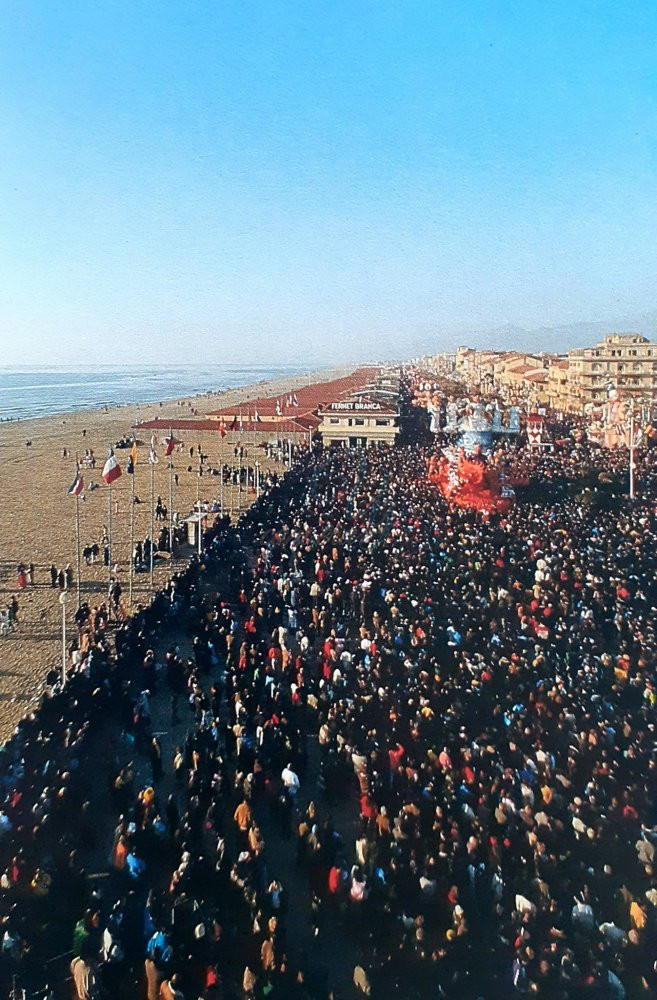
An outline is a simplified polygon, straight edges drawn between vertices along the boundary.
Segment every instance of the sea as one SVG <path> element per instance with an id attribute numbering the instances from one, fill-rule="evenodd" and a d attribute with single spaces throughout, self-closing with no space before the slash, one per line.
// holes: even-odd
<path id="1" fill-rule="evenodd" d="M 203 365 L 131 367 L 69 367 L 47 366 L 0 367 L 0 421 L 19 420 L 80 410 L 127 404 L 159 402 L 212 392 L 218 392 L 269 380 L 301 375 L 307 372 L 307 366 L 283 365 L 279 366 Z"/>

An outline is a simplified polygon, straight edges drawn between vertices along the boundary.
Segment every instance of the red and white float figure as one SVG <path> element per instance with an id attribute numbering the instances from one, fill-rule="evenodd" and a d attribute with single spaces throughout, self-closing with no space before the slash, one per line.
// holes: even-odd
<path id="1" fill-rule="evenodd" d="M 435 484 L 446 499 L 459 507 L 477 510 L 485 514 L 508 511 L 512 505 L 514 497 L 513 490 L 500 480 L 498 469 L 489 459 L 487 453 L 495 437 L 519 433 L 515 408 L 507 424 L 502 423 L 500 411 L 495 407 L 490 413 L 480 401 L 472 405 L 468 402 L 463 416 L 459 420 L 455 404 L 448 405 L 448 416 L 445 432 L 457 436 L 456 447 L 445 448 L 440 455 L 431 457 L 428 467 L 428 479 Z"/>
<path id="2" fill-rule="evenodd" d="M 526 425 L 528 442 L 530 450 L 539 449 L 542 444 L 544 420 L 542 416 L 537 414 L 531 414 L 527 416 L 527 421 Z"/>

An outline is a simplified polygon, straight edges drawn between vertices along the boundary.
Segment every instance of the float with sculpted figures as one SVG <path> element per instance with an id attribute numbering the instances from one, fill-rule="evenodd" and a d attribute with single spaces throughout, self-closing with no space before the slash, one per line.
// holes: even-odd
<path id="1" fill-rule="evenodd" d="M 506 415 L 495 405 L 487 406 L 483 403 L 464 400 L 459 403 L 447 403 L 445 423 L 442 432 L 454 440 L 452 444 L 430 459 L 428 471 L 429 480 L 437 486 L 446 499 L 458 506 L 488 513 L 508 511 L 513 503 L 515 494 L 509 482 L 501 476 L 497 467 L 490 461 L 490 454 L 495 440 L 509 435 L 516 436 L 520 433 L 519 409 L 512 406 Z"/>

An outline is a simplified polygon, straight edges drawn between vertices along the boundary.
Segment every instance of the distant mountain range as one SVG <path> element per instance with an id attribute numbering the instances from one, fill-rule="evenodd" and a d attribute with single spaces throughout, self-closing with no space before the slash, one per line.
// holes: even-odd
<path id="1" fill-rule="evenodd" d="M 548 326 L 532 329 L 511 325 L 506 325 L 488 330 L 476 330 L 447 338 L 452 346 L 464 345 L 486 350 L 506 350 L 559 353 L 564 353 L 576 347 L 586 347 L 595 343 L 607 334 L 614 332 L 620 333 L 633 332 L 640 333 L 651 339 L 657 339 L 657 311 L 647 313 L 622 317 L 609 321 L 578 322 L 559 326 Z"/>

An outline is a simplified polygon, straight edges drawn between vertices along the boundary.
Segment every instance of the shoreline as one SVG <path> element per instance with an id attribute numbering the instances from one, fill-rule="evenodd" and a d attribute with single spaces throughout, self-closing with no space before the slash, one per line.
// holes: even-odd
<path id="1" fill-rule="evenodd" d="M 61 664 L 62 612 L 58 590 L 51 588 L 49 567 L 63 568 L 70 563 L 75 576 L 76 556 L 75 500 L 66 493 L 74 477 L 76 452 L 81 460 L 87 448 L 94 450 L 96 469 L 83 469 L 85 501 L 79 503 L 81 548 L 100 541 L 102 530 L 108 519 L 108 491 L 100 476 L 108 449 L 125 434 L 132 435 L 135 422 L 156 417 L 199 417 L 219 405 L 244 402 L 259 395 L 274 395 L 355 370 L 356 366 L 344 366 L 280 378 L 271 378 L 208 394 L 180 397 L 167 401 L 124 404 L 2 422 L 0 426 L 0 504 L 3 514 L 0 523 L 0 612 L 15 594 L 19 603 L 18 625 L 8 636 L 0 635 L 0 742 L 9 736 L 17 722 L 36 703 L 48 672 Z M 147 463 L 147 446 L 140 446 L 134 482 L 135 491 L 142 503 L 131 505 L 132 476 L 124 474 L 112 486 L 113 519 L 112 563 L 119 562 L 119 575 L 128 609 L 128 582 L 132 546 L 131 507 L 134 511 L 134 540 L 142 540 L 150 533 L 150 467 Z M 198 476 L 186 449 L 200 445 L 213 466 L 233 464 L 233 438 L 223 442 L 217 433 L 202 432 L 182 434 L 186 452 L 173 454 L 178 479 L 172 508 L 184 518 L 192 509 L 198 494 L 205 503 L 217 498 L 219 477 Z M 81 599 L 97 604 L 107 598 L 108 572 L 101 562 L 81 563 Z M 161 441 L 157 448 L 160 460 L 154 468 L 154 493 L 168 505 L 169 479 Z M 156 591 L 186 562 L 190 552 L 184 546 L 179 558 L 155 566 L 153 584 Z M 133 607 L 150 599 L 150 574 L 134 573 Z M 253 498 L 247 491 L 228 486 L 225 490 L 225 505 L 245 510 Z M 18 591 L 16 568 L 19 562 L 35 564 L 35 584 Z M 72 627 L 76 604 L 75 589 L 66 609 L 67 623 Z M 253 437 L 244 434 L 245 462 L 252 461 Z M 263 471 L 283 469 L 274 461 L 268 462 L 257 452 Z M 124 473 L 127 453 L 116 452 Z M 155 523 L 156 538 L 162 524 Z"/>
<path id="2" fill-rule="evenodd" d="M 107 414 L 123 408 L 152 406 L 153 407 L 180 405 L 188 401 L 219 398 L 231 393 L 240 392 L 252 387 L 266 388 L 290 380 L 296 381 L 310 379 L 321 381 L 324 375 L 327 381 L 336 374 L 355 369 L 358 365 L 351 366 L 345 365 L 314 370 L 285 373 L 217 390 L 205 390 L 185 395 L 167 396 L 161 399 L 131 401 L 127 402 L 95 403 L 88 406 L 84 405 L 74 409 L 54 411 L 36 416 L 0 417 L 0 427 L 7 425 L 24 425 L 32 422 L 95 413 Z"/>

